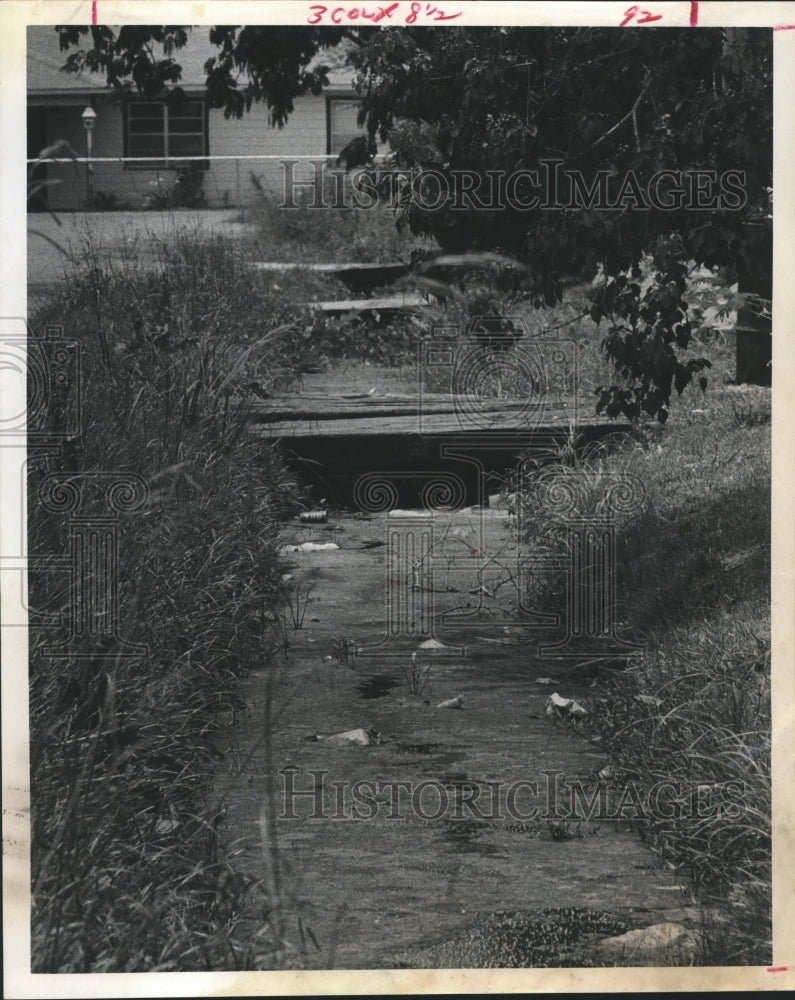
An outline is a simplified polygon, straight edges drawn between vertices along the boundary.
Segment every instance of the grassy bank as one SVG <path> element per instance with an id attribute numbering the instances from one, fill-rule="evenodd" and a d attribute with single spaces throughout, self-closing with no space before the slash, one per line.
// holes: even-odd
<path id="1" fill-rule="evenodd" d="M 274 620 L 282 601 L 276 541 L 280 520 L 293 512 L 298 491 L 277 453 L 249 440 L 245 430 L 253 386 L 268 386 L 291 373 L 288 335 L 296 314 L 267 300 L 236 248 L 223 240 L 184 236 L 156 245 L 149 260 L 103 268 L 88 244 L 80 268 L 32 320 L 35 330 L 54 322 L 81 347 L 81 434 L 63 445 L 62 454 L 33 463 L 29 479 L 30 555 L 69 553 L 68 517 L 47 511 L 38 496 L 50 473 L 59 473 L 80 491 L 80 513 L 95 517 L 111 513 L 95 489 L 120 473 L 134 473 L 149 496 L 137 511 L 118 517 L 118 634 L 138 649 L 123 649 L 111 636 L 78 642 L 80 656 L 49 657 L 46 647 L 65 638 L 63 630 L 31 628 L 32 952 L 35 972 L 107 972 L 265 967 L 278 942 L 277 906 L 266 870 L 257 884 L 240 876 L 220 839 L 223 813 L 212 795 L 211 775 L 219 755 L 233 751 L 232 724 L 242 708 L 237 678 L 248 669 L 268 663 L 279 639 Z M 31 580 L 32 605 L 69 617 L 70 594 L 63 574 L 53 565 Z M 105 588 L 107 568 L 90 570 L 85 586 Z M 262 914 L 258 937 L 251 934 L 250 912 Z M 244 903 L 250 918 L 244 934 L 238 924 Z"/>
<path id="2" fill-rule="evenodd" d="M 608 754 L 612 763 L 601 777 L 621 789 L 631 783 L 643 793 L 660 786 L 666 791 L 656 813 L 645 818 L 640 832 L 668 863 L 689 877 L 697 899 L 708 904 L 704 964 L 761 964 L 770 963 L 770 548 L 770 391 L 753 387 L 716 385 L 706 395 L 686 390 L 666 428 L 640 429 L 611 452 L 577 457 L 572 451 L 542 471 L 548 490 L 578 489 L 574 510 L 553 517 L 538 501 L 542 478 L 527 478 L 519 498 L 525 542 L 534 559 L 554 554 L 566 559 L 571 516 L 590 518 L 604 512 L 604 494 L 617 477 L 633 477 L 640 491 L 634 508 L 614 515 L 616 546 L 616 618 L 619 633 L 643 645 L 644 657 L 623 670 L 618 663 L 593 665 L 595 684 L 590 702 L 589 734 Z M 533 604 L 556 611 L 566 607 L 564 573 L 538 575 L 533 582 Z"/>

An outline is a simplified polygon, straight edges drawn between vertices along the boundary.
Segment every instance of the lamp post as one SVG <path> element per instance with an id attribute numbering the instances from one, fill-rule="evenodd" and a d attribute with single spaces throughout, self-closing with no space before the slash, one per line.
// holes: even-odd
<path id="1" fill-rule="evenodd" d="M 81 115 L 81 117 L 86 134 L 87 160 L 87 197 L 90 202 L 92 194 L 93 167 L 91 163 L 92 149 L 92 135 L 97 115 L 92 107 L 87 106 Z"/>

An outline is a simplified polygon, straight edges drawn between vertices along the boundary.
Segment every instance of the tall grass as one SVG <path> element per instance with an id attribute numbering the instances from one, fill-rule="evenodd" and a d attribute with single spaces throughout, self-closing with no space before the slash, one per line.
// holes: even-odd
<path id="1" fill-rule="evenodd" d="M 770 390 L 739 387 L 711 389 L 704 399 L 693 389 L 682 395 L 665 430 L 638 428 L 615 450 L 580 455 L 570 450 L 542 472 L 554 481 L 581 483 L 576 510 L 559 515 L 538 504 L 538 474 L 528 475 L 519 494 L 525 549 L 534 558 L 554 556 L 566 564 L 567 524 L 572 516 L 594 517 L 612 475 L 632 474 L 644 485 L 643 498 L 636 508 L 615 517 L 617 602 L 616 619 L 623 636 L 646 645 L 646 655 L 632 666 L 601 665 L 590 702 L 591 736 L 611 758 L 610 774 L 650 790 L 662 780 L 683 791 L 670 795 L 661 813 L 650 817 L 643 834 L 669 864 L 689 875 L 696 897 L 707 904 L 704 964 L 765 964 L 771 961 L 770 888 L 770 550 Z M 565 572 L 537 574 L 532 597 L 534 605 L 559 610 L 564 602 Z M 687 796 L 699 784 L 712 806 L 699 812 Z"/>
<path id="2" fill-rule="evenodd" d="M 397 231 L 395 213 L 387 204 L 379 203 L 370 208 L 361 207 L 361 198 L 357 198 L 349 175 L 339 174 L 341 185 L 329 171 L 323 176 L 322 191 L 299 190 L 287 208 L 284 196 L 265 188 L 255 174 L 251 173 L 251 181 L 257 192 L 255 203 L 244 210 L 244 221 L 258 227 L 253 246 L 261 260 L 292 262 L 386 262 L 409 259 L 413 249 L 429 246 L 427 240 Z"/>
<path id="3" fill-rule="evenodd" d="M 268 967 L 281 946 L 273 878 L 252 884 L 234 869 L 224 837 L 221 795 L 213 791 L 213 771 L 219 756 L 233 748 L 230 725 L 243 709 L 238 680 L 247 670 L 270 662 L 278 638 L 273 627 L 283 600 L 276 543 L 280 520 L 293 513 L 297 489 L 276 452 L 251 441 L 245 433 L 253 386 L 290 374 L 288 313 L 272 307 L 236 250 L 225 242 L 187 234 L 157 247 L 147 262 L 106 268 L 88 245 L 80 268 L 32 322 L 62 324 L 64 336 L 81 342 L 83 431 L 59 456 L 35 465 L 29 479 L 30 554 L 66 553 L 66 518 L 47 513 L 37 501 L 39 483 L 51 472 L 67 472 L 80 482 L 98 472 L 133 471 L 146 481 L 151 497 L 143 510 L 120 520 L 118 578 L 121 637 L 146 648 L 139 656 L 123 658 L 112 641 L 82 649 L 86 657 L 49 659 L 44 648 L 58 637 L 45 628 L 31 628 L 30 682 L 32 822 L 32 953 L 35 972 L 147 971 Z M 55 598 L 57 577 L 50 573 L 32 582 L 32 603 L 67 612 L 69 594 Z"/>

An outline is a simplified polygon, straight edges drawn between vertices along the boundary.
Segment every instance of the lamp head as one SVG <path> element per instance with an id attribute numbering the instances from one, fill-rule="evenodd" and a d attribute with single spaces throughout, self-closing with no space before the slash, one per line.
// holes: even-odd
<path id="1" fill-rule="evenodd" d="M 95 121 L 97 117 L 97 113 L 89 106 L 82 112 L 81 117 L 85 130 L 89 133 L 94 127 Z"/>

